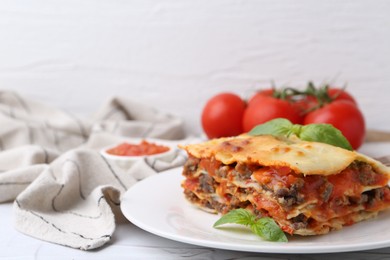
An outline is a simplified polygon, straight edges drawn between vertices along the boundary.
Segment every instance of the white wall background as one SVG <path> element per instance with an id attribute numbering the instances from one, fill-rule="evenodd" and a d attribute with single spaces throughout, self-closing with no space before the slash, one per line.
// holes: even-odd
<path id="1" fill-rule="evenodd" d="M 201 133 L 199 121 L 201 110 L 207 98 L 221 91 L 233 91 L 247 98 L 256 88 L 270 86 L 271 79 L 278 85 L 304 85 L 309 79 L 316 82 L 331 81 L 341 85 L 348 83 L 348 89 L 357 99 L 366 117 L 368 128 L 390 130 L 390 21 L 390 1 L 335 0 L 327 1 L 301 0 L 297 1 L 179 0 L 35 0 L 2 0 L 0 4 L 0 89 L 11 89 L 30 97 L 65 109 L 81 116 L 87 116 L 95 111 L 109 96 L 124 95 L 185 118 L 190 133 Z"/>

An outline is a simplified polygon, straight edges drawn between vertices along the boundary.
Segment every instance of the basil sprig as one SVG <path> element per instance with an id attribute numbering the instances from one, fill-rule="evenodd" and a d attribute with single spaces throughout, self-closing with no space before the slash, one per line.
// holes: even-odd
<path id="1" fill-rule="evenodd" d="M 287 137 L 293 134 L 302 140 L 320 142 L 343 148 L 349 150 L 353 150 L 352 146 L 339 130 L 330 124 L 310 124 L 306 125 L 292 124 L 289 120 L 282 118 L 278 118 L 269 121 L 263 124 L 258 125 L 251 130 L 248 134 L 253 136 L 258 135 L 263 135 L 268 134 L 276 136 L 285 136 Z"/>
<path id="2" fill-rule="evenodd" d="M 224 224 L 232 223 L 233 224 L 239 224 L 247 226 L 251 229 L 252 232 L 261 237 L 265 240 L 269 241 L 282 242 L 288 242 L 286 235 L 284 233 L 272 218 L 267 217 L 257 218 L 254 214 L 247 210 L 243 209 L 235 209 L 222 216 L 212 227 L 216 228 Z"/>

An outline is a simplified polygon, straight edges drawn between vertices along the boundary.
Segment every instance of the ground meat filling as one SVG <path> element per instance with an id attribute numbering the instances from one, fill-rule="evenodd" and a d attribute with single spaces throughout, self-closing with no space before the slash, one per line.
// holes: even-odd
<path id="1" fill-rule="evenodd" d="M 376 205 L 379 201 L 383 201 L 386 194 L 390 194 L 389 187 L 385 187 L 374 189 L 352 196 L 344 194 L 336 196 L 335 182 L 330 177 L 318 176 L 303 176 L 292 171 L 275 176 L 269 183 L 260 183 L 252 176 L 255 172 L 264 168 L 258 165 L 250 165 L 242 163 L 236 163 L 229 165 L 219 164 L 215 164 L 213 159 L 200 159 L 190 156 L 185 164 L 183 170 L 183 175 L 189 179 L 197 181 L 196 187 L 191 190 L 184 185 L 186 198 L 193 203 L 205 208 L 214 210 L 223 214 L 235 208 L 246 208 L 251 210 L 260 216 L 266 214 L 273 215 L 266 209 L 259 206 L 253 196 L 262 196 L 273 199 L 282 209 L 285 213 L 285 215 L 293 209 L 303 205 L 314 198 L 319 202 L 311 206 L 320 208 L 323 203 L 337 207 L 363 208 L 368 210 Z M 354 175 L 353 179 L 357 181 L 363 186 L 375 185 L 378 175 L 370 165 L 364 162 L 354 161 L 345 171 L 352 171 Z M 315 220 L 302 214 L 284 220 L 289 222 L 292 229 L 296 230 L 308 228 Z M 286 183 L 283 178 L 291 180 Z M 279 178 L 281 181 L 274 181 Z"/>
<path id="2" fill-rule="evenodd" d="M 277 188 L 273 190 L 275 197 L 277 197 L 279 203 L 285 207 L 290 207 L 296 205 L 298 205 L 304 202 L 304 196 L 301 194 L 299 192 L 304 185 L 304 183 L 303 179 L 298 179 L 296 183 L 292 184 L 290 188 L 277 186 Z"/>
<path id="3" fill-rule="evenodd" d="M 372 166 L 366 163 L 358 161 L 354 161 L 349 167 L 359 172 L 359 180 L 362 185 L 366 186 L 373 185 L 375 180 L 375 176 L 376 174 L 374 170 L 373 171 Z"/>
<path id="4" fill-rule="evenodd" d="M 213 193 L 215 192 L 215 188 L 213 187 L 217 184 L 215 181 L 210 175 L 206 174 L 202 174 L 199 178 L 199 182 L 201 190 L 206 193 Z"/>
<path id="5" fill-rule="evenodd" d="M 187 177 L 187 176 L 191 176 L 197 171 L 198 165 L 200 161 L 201 160 L 192 156 L 189 156 L 187 160 L 183 166 L 183 175 Z"/>
<path id="6" fill-rule="evenodd" d="M 218 178 L 222 179 L 226 179 L 228 174 L 230 170 L 230 167 L 226 165 L 222 165 L 222 166 L 218 168 L 215 172 L 215 174 Z"/>
<path id="7" fill-rule="evenodd" d="M 303 229 L 307 227 L 308 225 L 308 218 L 303 214 L 299 214 L 299 215 L 291 219 L 293 229 L 296 230 Z"/>
<path id="8" fill-rule="evenodd" d="M 253 172 L 248 166 L 248 165 L 240 163 L 237 163 L 233 170 L 231 174 L 235 177 L 239 178 L 241 180 L 246 180 L 250 179 L 251 176 Z"/>

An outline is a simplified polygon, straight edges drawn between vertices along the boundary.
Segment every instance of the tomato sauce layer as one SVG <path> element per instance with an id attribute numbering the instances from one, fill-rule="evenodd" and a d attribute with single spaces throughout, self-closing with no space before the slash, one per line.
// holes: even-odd
<path id="1" fill-rule="evenodd" d="M 388 188 L 382 190 L 383 194 L 379 196 L 364 194 L 365 188 L 370 187 L 374 190 L 377 187 L 385 187 L 389 178 L 385 175 L 376 173 L 372 171 L 368 174 L 363 170 L 358 167 L 349 167 L 338 174 L 328 176 L 310 175 L 304 177 L 302 174 L 297 174 L 285 167 L 263 167 L 254 172 L 253 177 L 260 184 L 269 187 L 277 195 L 279 190 L 283 189 L 284 193 L 288 196 L 294 195 L 295 196 L 299 195 L 299 201 L 296 205 L 301 203 L 312 202 L 316 204 L 311 205 L 310 215 L 315 219 L 324 221 L 335 217 L 348 215 L 354 207 L 363 207 L 364 210 L 373 211 L 384 209 L 390 205 L 390 193 Z M 277 215 L 281 216 L 280 209 L 276 210 L 274 204 L 272 208 L 268 206 L 264 207 L 263 203 L 259 203 L 258 207 L 266 209 L 270 215 Z M 290 207 L 283 207 L 287 212 Z M 367 195 L 372 197 L 367 199 Z"/>
<path id="2" fill-rule="evenodd" d="M 122 143 L 117 146 L 106 151 L 108 154 L 120 156 L 141 156 L 158 154 L 166 152 L 170 149 L 169 147 L 148 142 L 146 140 L 142 140 L 139 144 Z"/>

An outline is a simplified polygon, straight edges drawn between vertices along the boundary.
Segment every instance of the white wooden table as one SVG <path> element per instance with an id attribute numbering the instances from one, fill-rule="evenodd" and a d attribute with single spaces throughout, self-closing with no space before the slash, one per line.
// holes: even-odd
<path id="1" fill-rule="evenodd" d="M 0 214 L 1 218 L 0 223 L 0 259 L 46 260 L 59 259 L 92 259 L 96 260 L 103 259 L 179 259 L 255 259 L 290 259 L 294 260 L 315 259 L 339 259 L 350 260 L 363 259 L 390 259 L 390 247 L 388 248 L 367 251 L 346 253 L 320 254 L 271 254 L 253 253 L 233 251 L 202 247 L 178 242 L 159 237 L 144 231 L 128 222 L 118 224 L 117 228 L 114 234 L 111 242 L 102 248 L 91 251 L 83 251 L 41 241 L 25 235 L 15 230 L 12 226 L 12 203 L 0 204 Z"/>
<path id="2" fill-rule="evenodd" d="M 342 259 L 346 260 L 351 259 L 390 259 L 390 247 L 375 250 L 352 252 L 324 254 L 278 254 L 256 253 L 233 251 L 202 247 L 198 246 L 174 241 L 151 234 L 126 221 L 118 224 L 111 241 L 103 247 L 99 249 L 91 251 L 83 251 L 62 246 L 42 241 L 25 235 L 15 230 L 12 225 L 12 203 L 0 204 L 0 259 L 20 259 L 27 260 L 32 259 L 36 260 L 47 259 L 127 259 L 179 259 L 183 258 L 192 259 L 288 259 L 296 260 L 315 259 Z M 365 144 L 361 151 L 376 156 L 382 156 L 388 149 L 390 152 L 390 143 L 381 143 L 381 149 L 377 149 L 378 144 Z M 367 237 L 368 242 L 371 237 Z"/>

